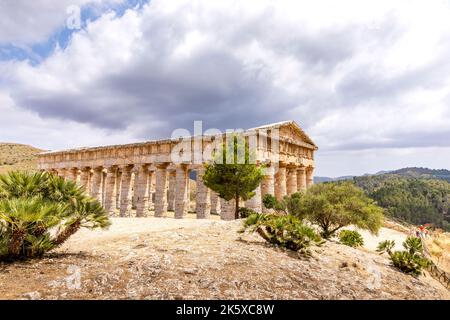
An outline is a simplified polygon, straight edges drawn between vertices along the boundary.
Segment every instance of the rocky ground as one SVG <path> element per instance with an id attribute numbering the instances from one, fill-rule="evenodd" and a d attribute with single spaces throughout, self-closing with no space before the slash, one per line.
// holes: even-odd
<path id="1" fill-rule="evenodd" d="M 390 266 L 388 259 L 373 252 L 371 248 L 355 249 L 331 242 L 314 249 L 311 257 L 307 258 L 288 251 L 265 244 L 257 235 L 237 234 L 241 221 L 225 222 L 217 220 L 196 220 L 191 217 L 183 220 L 156 218 L 115 218 L 109 231 L 96 231 L 82 230 L 70 239 L 64 246 L 42 259 L 11 264 L 0 264 L 0 299 L 450 299 L 450 292 L 429 276 L 413 277 L 402 274 Z"/>

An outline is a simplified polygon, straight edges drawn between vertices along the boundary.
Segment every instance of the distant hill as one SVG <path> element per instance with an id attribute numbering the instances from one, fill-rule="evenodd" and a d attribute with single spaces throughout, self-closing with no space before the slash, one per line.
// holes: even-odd
<path id="1" fill-rule="evenodd" d="M 37 170 L 37 154 L 44 151 L 40 149 L 30 146 L 26 145 L 9 143 L 0 143 L 0 174 L 3 173 L 14 170 Z"/>
<path id="2" fill-rule="evenodd" d="M 450 231 L 450 170 L 442 169 L 438 170 L 425 168 L 412 167 L 389 171 L 381 171 L 375 174 L 367 174 L 360 176 L 344 176 L 335 178 L 321 177 L 315 177 L 315 182 L 329 182 L 345 180 L 352 180 L 356 185 L 364 190 L 368 196 L 375 200 L 381 207 L 385 208 L 387 214 L 392 217 L 417 225 L 428 223 L 432 224 L 447 231 Z"/>
<path id="3" fill-rule="evenodd" d="M 356 176 L 343 176 L 334 178 L 328 177 L 323 177 L 318 176 L 314 177 L 314 183 L 318 183 L 334 181 L 350 180 L 354 178 Z"/>
<path id="4" fill-rule="evenodd" d="M 389 173 L 399 175 L 405 177 L 417 178 L 434 179 L 444 180 L 448 182 L 450 182 L 450 170 L 443 169 L 435 170 L 437 169 L 432 169 L 416 167 L 411 167 L 409 168 L 405 168 L 397 170 L 391 172 Z"/>
<path id="5" fill-rule="evenodd" d="M 442 169 L 433 169 L 417 167 L 409 167 L 390 171 L 388 170 L 380 171 L 374 174 L 365 174 L 362 176 L 376 176 L 389 174 L 392 175 L 396 175 L 409 178 L 414 178 L 433 179 L 444 180 L 450 183 L 450 170 Z M 314 178 L 314 182 L 317 183 L 333 181 L 350 180 L 357 176 L 342 176 L 333 178 L 331 177 L 324 177 L 318 176 Z"/>

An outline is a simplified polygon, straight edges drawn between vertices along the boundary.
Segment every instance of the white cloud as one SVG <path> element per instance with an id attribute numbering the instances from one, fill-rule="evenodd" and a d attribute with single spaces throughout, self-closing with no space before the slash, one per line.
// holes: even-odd
<path id="1" fill-rule="evenodd" d="M 42 0 L 2 0 L 0 3 L 0 43 L 12 43 L 15 45 L 27 45 L 44 41 L 56 30 L 63 27 L 72 13 L 69 8 L 72 6 L 79 6 L 90 5 L 94 8 L 103 6 L 106 4 L 117 4 L 125 0 L 60 0 L 56 1 Z"/>
<path id="2" fill-rule="evenodd" d="M 40 134 L 69 122 L 75 132 L 80 125 L 88 136 L 98 132 L 95 143 L 110 142 L 112 137 L 122 136 L 117 140 L 145 139 L 168 136 L 173 129 L 180 127 L 191 128 L 193 120 L 204 120 L 207 127 L 250 127 L 264 123 L 292 118 L 302 124 L 322 150 L 319 160 L 326 172 L 346 171 L 337 165 L 333 168 L 333 160 L 346 159 L 355 152 L 362 152 L 368 160 L 350 169 L 366 172 L 373 167 L 396 166 L 392 159 L 401 159 L 394 150 L 415 150 L 404 157 L 418 163 L 423 160 L 419 153 L 431 150 L 447 160 L 450 144 L 450 64 L 447 59 L 450 54 L 450 5 L 443 2 L 405 1 L 223 1 L 171 1 L 153 0 L 141 10 L 129 10 L 120 18 L 109 12 L 74 35 L 66 49 L 58 49 L 40 65 L 34 66 L 26 62 L 6 62 L 1 67 L 0 85 L 12 98 L 15 112 L 28 112 L 45 123 Z M 36 35 L 23 29 L 30 39 L 22 38 L 19 33 L 10 37 L 30 41 L 46 34 L 36 30 Z M 428 157 L 430 166 L 447 161 Z M 56 139 L 59 148 L 69 146 L 65 141 Z M 87 140 L 79 139 L 78 145 L 86 144 Z"/>

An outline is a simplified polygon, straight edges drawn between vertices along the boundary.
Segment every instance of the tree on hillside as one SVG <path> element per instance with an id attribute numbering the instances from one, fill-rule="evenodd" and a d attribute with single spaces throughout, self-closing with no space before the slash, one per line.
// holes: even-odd
<path id="1" fill-rule="evenodd" d="M 450 184 L 445 181 L 429 179 L 406 178 L 394 175 L 380 175 L 382 176 L 362 177 L 355 178 L 355 184 L 364 189 L 368 196 L 375 200 L 381 207 L 385 208 L 388 215 L 414 224 L 421 224 L 430 223 L 437 227 L 450 231 Z"/>
<path id="2" fill-rule="evenodd" d="M 383 209 L 377 206 L 374 201 L 367 197 L 361 189 L 356 187 L 352 182 L 334 182 L 318 184 L 311 187 L 305 193 L 295 196 L 298 203 L 295 207 L 294 215 L 303 218 L 303 217 L 320 227 L 322 231 L 321 235 L 325 238 L 329 238 L 342 228 L 349 225 L 354 225 L 362 229 L 366 229 L 373 233 L 377 233 L 382 224 L 383 218 Z"/>
<path id="3" fill-rule="evenodd" d="M 239 203 L 240 199 L 244 201 L 250 199 L 255 195 L 254 191 L 259 185 L 263 178 L 262 169 L 250 161 L 251 155 L 248 144 L 245 140 L 235 135 L 231 137 L 232 140 L 228 148 L 226 143 L 223 143 L 222 148 L 214 155 L 214 159 L 212 163 L 206 165 L 206 170 L 203 179 L 204 184 L 209 188 L 217 193 L 219 197 L 229 201 L 235 199 L 235 218 L 239 219 Z"/>
<path id="4" fill-rule="evenodd" d="M 68 238 L 82 227 L 91 228 L 105 228 L 111 224 L 105 211 L 97 200 L 86 195 L 82 187 L 77 186 L 75 182 L 67 181 L 60 177 L 47 173 L 10 172 L 9 174 L 0 175 L 0 261 L 4 260 L 9 261 L 27 258 L 40 257 L 46 252 L 64 243 Z"/>

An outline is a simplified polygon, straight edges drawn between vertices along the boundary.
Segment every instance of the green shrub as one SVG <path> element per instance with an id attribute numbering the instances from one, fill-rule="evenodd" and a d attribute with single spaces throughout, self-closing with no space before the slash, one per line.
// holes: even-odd
<path id="1" fill-rule="evenodd" d="M 311 228 L 305 225 L 297 218 L 291 215 L 275 215 L 257 214 L 257 213 L 249 216 L 244 222 L 244 230 L 250 230 L 250 232 L 256 232 L 265 240 L 270 243 L 296 251 L 300 251 L 304 253 L 308 253 L 308 248 L 312 245 L 321 243 L 321 237 Z"/>
<path id="2" fill-rule="evenodd" d="M 289 214 L 295 216 L 301 220 L 305 219 L 306 213 L 302 208 L 303 202 L 302 202 L 304 194 L 302 193 L 293 193 L 292 195 L 283 197 L 281 201 L 277 200 L 275 196 L 267 194 L 263 197 L 263 204 L 266 208 L 271 209 L 278 213 L 283 214 Z"/>
<path id="3" fill-rule="evenodd" d="M 244 207 L 240 207 L 238 212 L 239 212 L 240 219 L 241 218 L 246 218 L 251 215 L 257 213 L 257 212 L 249 208 Z"/>
<path id="4" fill-rule="evenodd" d="M 274 195 L 269 194 L 265 194 L 263 197 L 262 201 L 264 206 L 268 209 L 274 209 L 276 210 L 278 206 L 278 202 Z"/>
<path id="5" fill-rule="evenodd" d="M 329 238 L 342 228 L 349 225 L 354 225 L 361 229 L 368 230 L 373 233 L 377 233 L 383 222 L 383 209 L 377 206 L 374 201 L 367 197 L 362 190 L 350 182 L 324 183 L 311 186 L 299 199 L 300 202 L 296 209 L 295 215 L 301 218 L 306 217 L 306 219 L 319 226 L 322 230 L 321 235 L 325 238 Z"/>
<path id="6" fill-rule="evenodd" d="M 28 258 L 40 257 L 46 252 L 64 243 L 68 238 L 82 227 L 91 228 L 104 228 L 109 226 L 110 222 L 105 211 L 97 200 L 86 195 L 83 188 L 70 181 L 66 181 L 62 178 L 46 173 L 11 172 L 5 175 L 0 175 L 0 261 L 10 261 Z"/>
<path id="7" fill-rule="evenodd" d="M 364 244 L 364 240 L 360 233 L 356 231 L 348 230 L 343 230 L 339 232 L 339 239 L 342 244 L 352 247 L 356 247 L 363 246 Z"/>
<path id="8" fill-rule="evenodd" d="M 422 244 L 420 239 L 416 237 L 409 237 L 402 243 L 405 250 L 401 251 L 392 251 L 393 247 L 395 246 L 395 242 L 388 240 L 380 242 L 376 250 L 381 254 L 387 252 L 390 258 L 393 265 L 402 272 L 408 274 L 414 275 L 416 276 L 421 274 L 423 268 L 427 267 L 429 264 L 429 260 L 424 257 Z"/>

